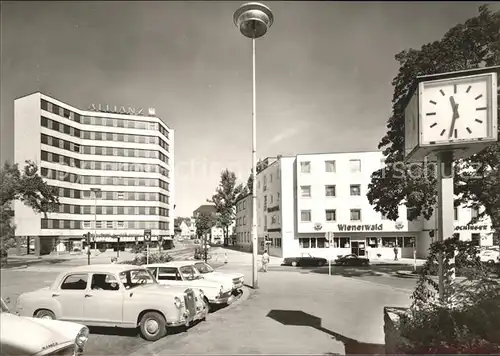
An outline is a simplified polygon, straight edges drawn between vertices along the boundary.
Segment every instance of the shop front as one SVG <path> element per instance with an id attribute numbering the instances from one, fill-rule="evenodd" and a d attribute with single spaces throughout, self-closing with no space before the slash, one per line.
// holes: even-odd
<path id="1" fill-rule="evenodd" d="M 410 232 L 406 231 L 406 226 L 402 223 L 388 222 L 390 223 L 368 224 L 336 224 L 333 228 L 334 232 L 333 239 L 328 240 L 326 232 L 304 233 L 298 234 L 296 241 L 298 244 L 298 254 L 303 254 L 308 253 L 315 257 L 334 258 L 349 254 L 366 257 L 371 260 L 382 259 L 394 259 L 396 249 L 398 258 L 413 258 L 414 251 L 418 243 L 418 232 Z"/>

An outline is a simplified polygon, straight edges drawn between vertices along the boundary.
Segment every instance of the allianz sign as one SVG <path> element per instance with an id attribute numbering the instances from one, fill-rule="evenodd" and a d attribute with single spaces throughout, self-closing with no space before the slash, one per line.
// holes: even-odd
<path id="1" fill-rule="evenodd" d="M 383 224 L 366 224 L 362 225 L 360 224 L 356 225 L 342 224 L 337 224 L 337 227 L 339 231 L 382 231 L 383 229 Z"/>

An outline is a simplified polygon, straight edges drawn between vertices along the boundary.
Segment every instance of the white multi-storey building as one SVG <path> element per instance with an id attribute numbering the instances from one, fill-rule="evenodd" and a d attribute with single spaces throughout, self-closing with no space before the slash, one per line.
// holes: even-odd
<path id="1" fill-rule="evenodd" d="M 265 161 L 264 168 L 257 173 L 257 202 L 259 249 L 263 248 L 264 237 L 268 237 L 270 241 L 269 250 L 271 255 L 286 257 L 309 253 L 314 256 L 331 257 L 353 253 L 373 259 L 394 257 L 394 248 L 398 248 L 398 257 L 413 257 L 414 243 L 418 257 L 424 257 L 432 240 L 430 232 L 436 229 L 435 219 L 408 221 L 406 207 L 402 204 L 399 209 L 399 220 L 393 221 L 389 220 L 373 209 L 366 196 L 372 173 L 385 166 L 382 152 L 352 152 L 341 153 L 302 154 L 292 157 L 282 157 Z M 461 239 L 475 241 L 480 246 L 488 246 L 493 244 L 491 224 L 486 220 L 473 226 L 467 225 L 476 212 L 464 207 L 456 208 L 455 228 Z M 327 241 L 327 232 L 335 234 L 333 240 Z M 243 198 L 248 200 L 251 210 L 251 196 Z M 247 214 L 240 210 L 238 217 Z M 238 244 L 248 245 L 249 241 Z"/>
<path id="2" fill-rule="evenodd" d="M 252 193 L 240 197 L 236 203 L 235 231 L 234 229 L 236 240 L 232 243 L 244 250 L 251 251 L 252 241 L 252 234 L 251 236 L 252 228 Z"/>
<path id="3" fill-rule="evenodd" d="M 174 131 L 155 115 L 154 108 L 144 115 L 140 109 L 93 106 L 90 111 L 81 110 L 40 93 L 36 93 L 14 100 L 15 127 L 15 162 L 22 164 L 26 159 L 37 162 L 41 175 L 49 185 L 57 188 L 60 204 L 59 211 L 44 217 L 36 214 L 29 208 L 20 203 L 15 204 L 16 235 L 34 238 L 37 253 L 49 253 L 60 241 L 81 240 L 84 233 L 91 232 L 92 236 L 96 235 L 95 242 L 103 244 L 116 241 L 119 235 L 121 242 L 143 241 L 144 230 L 151 230 L 152 240 L 170 239 L 173 234 L 174 170 Z"/>

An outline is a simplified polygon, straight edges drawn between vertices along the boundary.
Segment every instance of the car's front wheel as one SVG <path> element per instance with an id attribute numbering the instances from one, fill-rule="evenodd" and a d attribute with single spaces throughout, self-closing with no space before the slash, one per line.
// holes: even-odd
<path id="1" fill-rule="evenodd" d="M 166 321 L 164 317 L 160 313 L 156 312 L 146 312 L 142 317 L 139 325 L 140 329 L 141 335 L 145 340 L 152 341 L 156 341 L 162 338 L 167 334 L 166 325 Z"/>
<path id="2" fill-rule="evenodd" d="M 51 320 L 55 320 L 56 319 L 55 315 L 52 311 L 43 309 L 45 310 L 40 310 L 36 312 L 35 317 L 36 318 L 47 319 Z"/>
<path id="3" fill-rule="evenodd" d="M 324 261 L 318 261 L 318 266 L 320 267 L 324 266 L 326 262 Z"/>
<path id="4" fill-rule="evenodd" d="M 204 301 L 207 307 L 208 313 L 212 313 L 214 311 L 207 297 L 206 298 L 205 296 Z"/>
<path id="5" fill-rule="evenodd" d="M 291 266 L 296 267 L 298 266 L 298 262 L 296 261 L 292 261 Z"/>

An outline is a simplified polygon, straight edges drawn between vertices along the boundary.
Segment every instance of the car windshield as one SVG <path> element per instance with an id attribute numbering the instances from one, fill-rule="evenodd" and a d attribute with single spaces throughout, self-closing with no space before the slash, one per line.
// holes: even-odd
<path id="1" fill-rule="evenodd" d="M 199 263 L 195 263 L 195 267 L 200 274 L 205 274 L 214 272 L 214 269 L 209 265 L 205 263 L 201 262 Z"/>
<path id="2" fill-rule="evenodd" d="M 148 269 L 135 269 L 134 270 L 130 270 L 122 272 L 119 275 L 121 281 L 126 289 L 131 289 L 144 284 L 156 284 L 157 282 L 155 278 Z"/>
<path id="3" fill-rule="evenodd" d="M 179 268 L 179 271 L 182 275 L 184 280 L 188 280 L 189 281 L 202 278 L 198 270 L 192 266 L 184 266 Z"/>
<path id="4" fill-rule="evenodd" d="M 2 313 L 6 312 L 4 313 L 9 313 L 9 310 L 6 304 L 2 298 L 0 302 L 1 307 L 1 311 Z"/>

